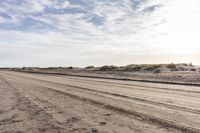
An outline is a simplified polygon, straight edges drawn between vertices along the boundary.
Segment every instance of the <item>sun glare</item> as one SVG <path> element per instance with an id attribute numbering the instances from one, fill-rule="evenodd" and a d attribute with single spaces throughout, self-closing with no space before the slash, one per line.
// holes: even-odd
<path id="1" fill-rule="evenodd" d="M 199 47 L 200 41 L 199 37 L 200 31 L 200 1 L 194 0 L 190 1 L 184 0 L 178 0 L 171 2 L 169 5 L 164 8 L 164 11 L 166 8 L 167 12 L 165 17 L 166 19 L 166 23 L 161 27 L 165 30 L 163 30 L 166 35 L 164 38 L 160 38 L 162 43 L 164 43 L 165 47 L 162 47 L 167 51 L 173 53 L 171 54 L 182 55 L 195 55 L 200 49 L 200 45 Z"/>

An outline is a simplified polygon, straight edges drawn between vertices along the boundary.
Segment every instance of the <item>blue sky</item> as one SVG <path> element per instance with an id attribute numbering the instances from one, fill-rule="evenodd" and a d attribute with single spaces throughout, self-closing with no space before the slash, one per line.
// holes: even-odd
<path id="1" fill-rule="evenodd" d="M 159 63 L 182 62 L 192 62 L 200 65 L 200 37 L 200 1 L 198 0 L 147 0 L 85 0 L 0 0 L 0 66 L 39 66 L 43 67 L 48 66 L 81 66 L 94 65 L 98 66 L 106 64 L 122 65 L 136 63 Z"/>

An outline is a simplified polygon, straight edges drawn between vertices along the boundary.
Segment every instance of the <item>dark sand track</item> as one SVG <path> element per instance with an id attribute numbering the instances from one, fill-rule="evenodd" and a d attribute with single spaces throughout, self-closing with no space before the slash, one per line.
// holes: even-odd
<path id="1" fill-rule="evenodd" d="M 150 83 L 107 79 L 95 78 L 79 77 L 56 75 L 25 73 L 6 71 L 0 71 L 0 133 L 38 133 L 42 132 L 51 133 L 166 133 L 176 133 L 180 132 L 191 133 L 200 133 L 200 87 L 196 86 L 177 85 L 157 83 Z"/>

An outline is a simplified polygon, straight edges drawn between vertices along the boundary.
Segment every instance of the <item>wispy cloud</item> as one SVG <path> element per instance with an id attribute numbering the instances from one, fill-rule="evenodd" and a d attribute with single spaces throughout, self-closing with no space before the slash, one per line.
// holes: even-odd
<path id="1" fill-rule="evenodd" d="M 164 1 L 154 0 L 123 0 L 119 1 L 109 0 L 34 0 L 30 1 L 26 0 L 0 0 L 0 55 L 1 61 L 0 65 L 7 66 L 12 65 L 16 66 L 31 65 L 41 66 L 56 65 L 72 65 L 83 66 L 89 64 L 99 65 L 106 64 L 113 64 L 142 63 L 149 63 L 168 62 L 175 61 L 179 62 L 183 61 L 193 61 L 200 64 L 195 58 L 200 48 L 199 44 L 200 40 L 198 37 L 200 30 L 199 21 L 200 23 L 200 2 L 196 0 L 189 2 L 185 0 Z"/>

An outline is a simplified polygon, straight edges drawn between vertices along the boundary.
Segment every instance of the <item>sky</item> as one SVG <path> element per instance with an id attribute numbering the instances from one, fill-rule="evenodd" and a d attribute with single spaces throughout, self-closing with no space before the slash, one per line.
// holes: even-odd
<path id="1" fill-rule="evenodd" d="M 161 63 L 186 63 L 190 62 L 200 66 L 200 0 L 0 0 L 0 67 L 6 67 L 37 66 L 41 67 L 54 66 L 77 66 L 81 67 L 91 65 L 99 66 L 104 65 L 148 64 Z"/>

